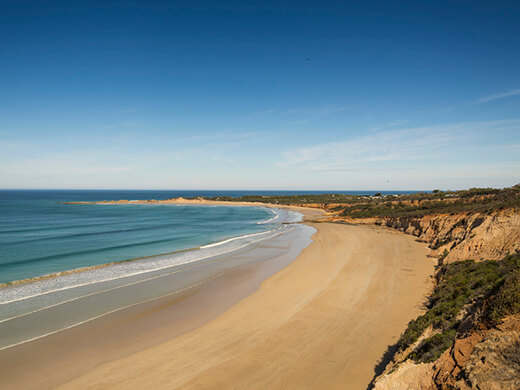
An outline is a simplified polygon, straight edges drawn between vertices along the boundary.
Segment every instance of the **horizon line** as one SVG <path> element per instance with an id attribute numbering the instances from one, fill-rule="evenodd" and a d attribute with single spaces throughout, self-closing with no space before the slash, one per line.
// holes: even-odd
<path id="1" fill-rule="evenodd" d="M 331 191 L 346 192 L 418 192 L 448 191 L 460 191 L 460 189 L 444 189 L 440 188 L 428 189 L 357 189 L 281 189 L 277 188 L 271 189 L 194 189 L 172 189 L 150 188 L 77 188 L 2 188 L 0 187 L 0 191 L 150 191 L 193 192 L 199 191 L 204 192 L 215 192 L 219 191 L 226 192 L 252 192 L 257 191 L 261 192 L 270 191 L 289 191 L 294 192 L 303 191 L 305 192 L 318 191 L 333 192 Z M 513 187 L 514 185 L 510 186 L 500 187 L 469 187 L 464 189 L 479 188 L 503 189 Z"/>

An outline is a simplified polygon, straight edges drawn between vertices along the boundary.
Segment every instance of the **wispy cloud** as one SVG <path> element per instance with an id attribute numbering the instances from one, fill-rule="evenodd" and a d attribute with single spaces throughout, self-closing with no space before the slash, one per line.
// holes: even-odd
<path id="1" fill-rule="evenodd" d="M 390 128 L 404 125 L 405 124 L 409 121 L 407 120 L 394 120 L 396 121 L 391 121 L 387 123 L 368 129 L 373 132 L 376 132 L 381 130 Z"/>
<path id="2" fill-rule="evenodd" d="M 304 110 L 301 108 L 296 108 L 288 110 L 284 113 L 288 115 L 289 115 L 302 112 Z"/>
<path id="3" fill-rule="evenodd" d="M 25 153 L 26 147 L 22 145 L 17 149 L 19 158 L 0 155 L 0 186 L 11 188 L 25 187 L 34 188 L 44 187 L 67 188 L 82 188 L 89 186 L 99 188 L 134 188 L 131 186 L 153 186 L 155 182 L 165 187 L 170 180 L 173 184 L 178 177 L 195 177 L 200 181 L 204 171 L 219 170 L 215 167 L 224 167 L 228 169 L 236 165 L 234 154 L 238 147 L 236 143 L 215 143 L 192 147 L 179 147 L 172 143 L 161 150 L 130 148 L 111 146 L 104 149 L 96 148 L 89 148 L 59 151 L 51 150 L 36 155 Z"/>
<path id="4" fill-rule="evenodd" d="M 337 113 L 343 112 L 351 109 L 354 106 L 346 105 L 327 105 L 309 109 L 292 109 L 286 112 L 287 115 L 293 115 L 297 114 L 301 117 L 290 121 L 289 124 L 294 125 L 298 125 L 306 123 L 310 121 L 321 119 Z"/>
<path id="5" fill-rule="evenodd" d="M 311 115 L 312 113 L 314 117 L 319 118 L 328 116 L 336 113 L 345 111 L 350 109 L 354 106 L 342 105 L 328 105 L 311 110 Z"/>
<path id="6" fill-rule="evenodd" d="M 104 130 L 110 130 L 115 129 L 126 128 L 137 127 L 142 126 L 142 124 L 137 122 L 120 122 L 118 123 L 114 123 L 103 127 Z"/>
<path id="7" fill-rule="evenodd" d="M 448 147 L 464 147 L 470 139 L 489 132 L 512 127 L 520 127 L 520 120 L 505 120 L 507 121 L 469 122 L 407 129 L 393 130 L 370 134 L 338 142 L 324 143 L 308 147 L 288 150 L 283 155 L 283 159 L 277 163 L 281 167 L 299 166 L 308 171 L 350 171 L 376 165 L 383 168 L 388 164 L 392 163 L 396 164 L 436 158 L 444 154 Z"/>
<path id="8" fill-rule="evenodd" d="M 334 114 L 349 110 L 355 106 L 349 105 L 330 104 L 328 105 L 324 105 L 307 108 L 297 107 L 286 110 L 280 110 L 270 109 L 247 115 L 242 119 L 251 120 L 257 120 L 267 118 L 286 121 L 289 120 L 288 124 L 295 125 L 302 124 L 311 121 L 327 117 Z"/>
<path id="9" fill-rule="evenodd" d="M 506 98 L 508 97 L 520 95 L 520 89 L 516 89 L 510 91 L 492 95 L 480 99 L 475 103 L 483 103 L 495 100 Z"/>
<path id="10" fill-rule="evenodd" d="M 325 143 L 289 151 L 284 154 L 285 159 L 278 164 L 282 166 L 301 165 L 306 169 L 313 171 L 350 170 L 362 164 L 373 163 L 380 163 L 393 161 L 414 160 L 429 155 L 436 149 L 454 140 L 454 135 L 447 131 L 432 133 L 425 129 L 412 129 L 408 130 L 391 131 L 374 135 L 370 135 L 339 142 Z"/>
<path id="11" fill-rule="evenodd" d="M 244 115 L 244 119 L 249 120 L 257 120 L 265 118 L 278 113 L 278 111 L 273 109 L 268 109 L 262 111 L 246 115 L 245 117 Z"/>
<path id="12" fill-rule="evenodd" d="M 10 156 L 5 156 L 9 153 L 7 152 L 11 152 L 18 153 L 21 149 L 28 153 L 33 152 L 37 150 L 36 146 L 29 143 L 25 142 L 6 140 L 0 138 L 0 149 L 2 157 L 12 157 Z"/>
<path id="13" fill-rule="evenodd" d="M 254 131 L 245 132 L 233 131 L 219 131 L 213 133 L 207 134 L 195 135 L 184 138 L 184 140 L 189 141 L 209 141 L 220 141 L 227 142 L 234 141 L 238 142 L 254 140 L 263 134 L 262 132 Z"/>
<path id="14" fill-rule="evenodd" d="M 7 178 L 14 176 L 20 177 L 31 178 L 37 177 L 44 178 L 51 178 L 55 177 L 60 178 L 74 176 L 78 178 L 83 178 L 94 175 L 112 175 L 130 171 L 139 166 L 137 161 L 129 161 L 119 149 L 115 147 L 111 147 L 104 149 L 88 149 L 58 152 L 48 152 L 37 156 L 23 152 L 23 157 L 19 159 L 13 159 L 0 166 L 0 177 Z M 24 148 L 18 150 L 22 151 L 28 149 Z"/>

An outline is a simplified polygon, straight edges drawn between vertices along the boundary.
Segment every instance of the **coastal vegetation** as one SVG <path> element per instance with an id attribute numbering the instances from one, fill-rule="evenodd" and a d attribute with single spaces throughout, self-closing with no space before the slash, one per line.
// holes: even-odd
<path id="1" fill-rule="evenodd" d="M 207 198 L 208 200 L 225 201 L 258 202 L 285 205 L 297 205 L 317 207 L 333 212 L 339 216 L 352 219 L 374 217 L 418 217 L 426 215 L 465 212 L 474 212 L 487 213 L 498 209 L 513 208 L 520 209 L 520 184 L 511 187 L 502 189 L 484 188 L 475 188 L 459 191 L 445 191 L 435 190 L 431 192 L 422 192 L 410 194 L 386 195 L 380 193 L 361 195 L 335 194 L 289 195 L 250 195 L 239 197 L 219 197 Z"/>
<path id="2" fill-rule="evenodd" d="M 417 362 L 432 362 L 438 359 L 442 353 L 452 345 L 456 337 L 461 331 L 463 319 L 476 308 L 483 310 L 482 319 L 487 325 L 492 326 L 498 323 L 508 315 L 520 313 L 520 255 L 514 255 L 499 261 L 491 261 L 475 262 L 470 260 L 457 262 L 440 266 L 436 274 L 437 283 L 428 303 L 426 312 L 416 319 L 411 321 L 399 340 L 398 345 L 399 350 L 404 351 L 413 345 L 408 357 Z M 414 345 L 430 326 L 432 330 L 431 336 L 421 340 L 418 345 Z"/>
<path id="3" fill-rule="evenodd" d="M 430 255 L 438 260 L 435 275 L 435 285 L 426 305 L 424 314 L 410 322 L 396 345 L 389 347 L 376 371 L 377 377 L 392 358 L 392 364 L 383 376 L 391 376 L 401 369 L 408 370 L 411 364 L 419 371 L 429 367 L 432 381 L 442 388 L 451 376 L 455 381 L 468 375 L 459 373 L 462 368 L 472 370 L 467 360 L 463 362 L 455 361 L 453 355 L 459 356 L 459 344 L 464 344 L 464 355 L 468 360 L 474 348 L 476 356 L 488 356 L 489 352 L 478 350 L 476 345 L 513 314 L 513 320 L 520 322 L 520 217 L 520 185 L 502 189 L 477 188 L 461 191 L 445 191 L 437 190 L 427 193 L 399 194 L 394 195 L 379 193 L 359 195 L 334 194 L 280 195 L 251 195 L 239 197 L 183 198 L 142 201 L 148 203 L 203 203 L 207 201 L 257 203 L 277 205 L 302 206 L 324 209 L 329 212 L 324 220 L 337 223 L 383 225 L 415 236 L 417 241 L 426 242 L 431 250 Z M 510 345 L 506 342 L 501 344 L 497 359 L 502 359 L 501 370 L 509 370 L 509 352 L 501 347 Z M 439 376 L 435 372 L 447 372 L 446 376 Z M 457 366 L 459 371 L 452 370 L 450 364 Z M 424 378 L 425 371 L 421 371 L 420 377 Z M 409 364 L 400 366 L 407 359 Z M 129 201 L 116 201 L 122 204 Z"/>
<path id="4" fill-rule="evenodd" d="M 520 210 L 520 184 L 503 189 L 475 188 L 459 191 L 437 191 L 408 194 L 386 195 L 379 193 L 360 195 L 333 194 L 268 196 L 246 196 L 238 198 L 218 197 L 211 200 L 256 202 L 317 207 L 331 212 L 337 221 L 366 218 L 385 218 L 387 226 L 401 229 L 421 237 L 422 232 L 428 225 L 421 226 L 421 218 L 426 216 L 453 215 L 461 213 L 473 216 L 468 219 L 456 217 L 452 222 L 444 221 L 442 230 L 439 221 L 433 223 L 431 236 L 423 237 L 433 251 L 439 250 L 438 266 L 435 274 L 436 284 L 428 300 L 425 313 L 410 322 L 396 345 L 397 351 L 417 363 L 435 362 L 445 351 L 453 346 L 456 339 L 472 327 L 468 323 L 470 316 L 478 311 L 476 318 L 487 328 L 497 324 L 508 315 L 520 313 L 520 254 L 507 256 L 501 260 L 492 259 L 479 261 L 459 259 L 445 263 L 444 260 L 457 245 L 475 239 L 475 248 L 485 247 L 488 238 L 493 241 L 493 235 L 476 237 L 476 229 L 490 218 L 495 218 L 499 210 Z M 468 249 L 467 253 L 461 250 L 460 255 L 473 253 Z M 493 231 L 487 223 L 488 232 Z"/>

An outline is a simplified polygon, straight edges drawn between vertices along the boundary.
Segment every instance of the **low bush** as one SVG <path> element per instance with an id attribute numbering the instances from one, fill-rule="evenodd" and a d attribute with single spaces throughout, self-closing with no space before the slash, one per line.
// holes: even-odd
<path id="1" fill-rule="evenodd" d="M 498 321 L 506 315 L 520 312 L 520 256 L 510 256 L 500 261 L 485 261 L 477 263 L 469 260 L 441 266 L 437 273 L 438 282 L 430 299 L 425 314 L 410 322 L 398 343 L 399 349 L 403 350 L 416 342 L 426 329 L 430 326 L 438 333 L 433 336 L 422 341 L 409 356 L 417 362 L 428 362 L 436 360 L 454 341 L 459 323 L 461 311 L 469 305 L 487 299 L 490 303 L 487 315 L 490 321 Z"/>
<path id="2" fill-rule="evenodd" d="M 206 198 L 211 200 L 257 202 L 292 205 L 297 204 L 316 204 L 326 209 L 331 205 L 330 210 L 338 212 L 342 216 L 352 218 L 381 217 L 419 217 L 425 215 L 444 213 L 473 212 L 489 212 L 497 209 L 510 208 L 520 208 L 520 184 L 516 186 L 502 189 L 476 188 L 460 191 L 436 191 L 429 193 L 422 192 L 410 194 L 388 195 L 382 196 L 381 193 L 360 195 L 336 194 L 271 195 L 248 195 L 240 197 L 222 197 Z"/>
<path id="3" fill-rule="evenodd" d="M 486 319 L 492 324 L 496 324 L 503 318 L 509 315 L 520 313 L 520 270 L 516 270 L 507 276 L 495 295 L 489 300 L 488 307 L 486 313 Z"/>

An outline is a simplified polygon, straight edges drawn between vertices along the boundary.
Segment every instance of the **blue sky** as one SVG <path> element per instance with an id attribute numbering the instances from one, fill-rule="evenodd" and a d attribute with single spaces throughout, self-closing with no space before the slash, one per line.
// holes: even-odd
<path id="1" fill-rule="evenodd" d="M 516 2 L 443 1 L 269 2 L 231 2 L 81 1 L 16 1 L 0 2 L 0 188 L 270 189 L 335 190 L 399 190 L 458 189 L 476 186 L 504 187 L 520 183 L 520 4 Z"/>

